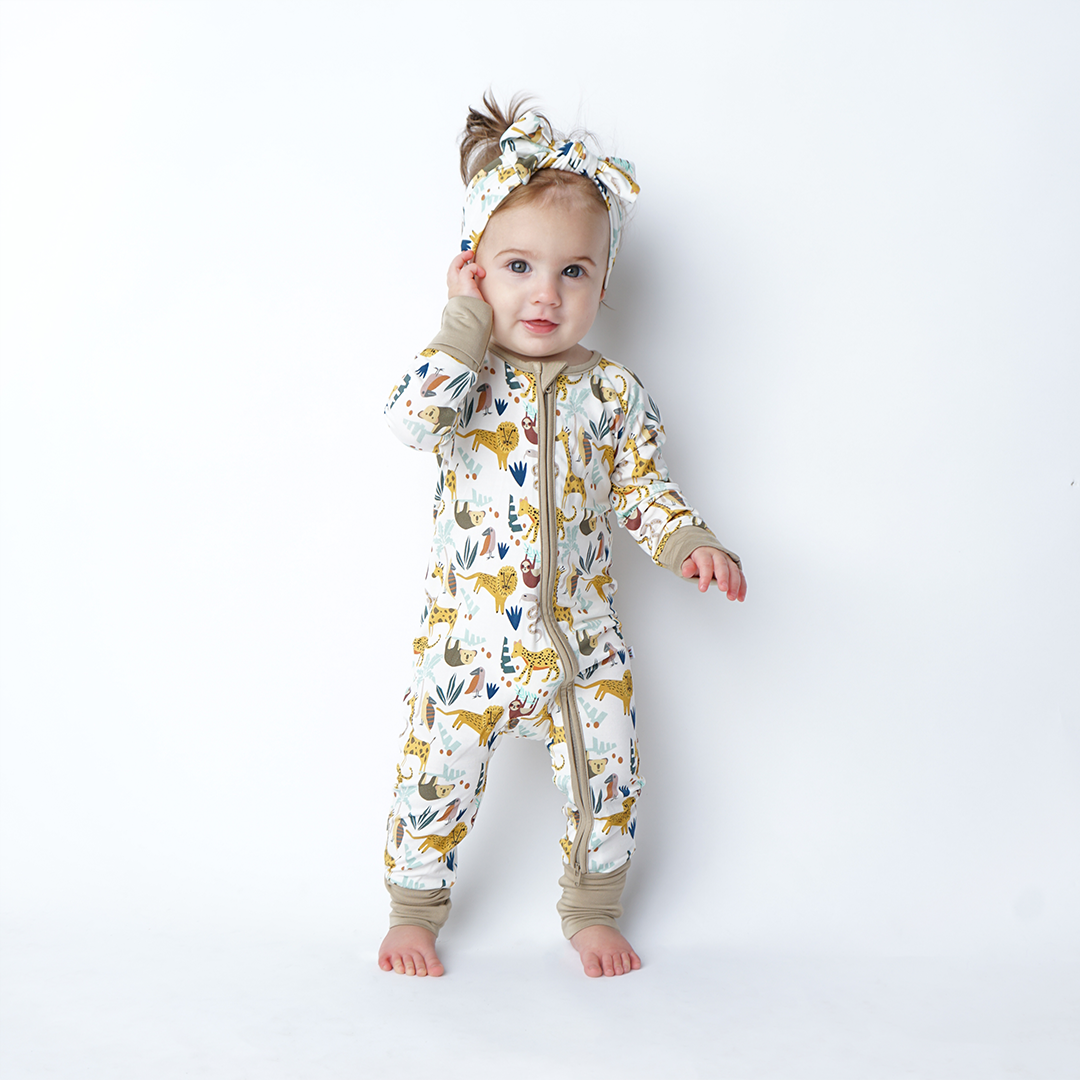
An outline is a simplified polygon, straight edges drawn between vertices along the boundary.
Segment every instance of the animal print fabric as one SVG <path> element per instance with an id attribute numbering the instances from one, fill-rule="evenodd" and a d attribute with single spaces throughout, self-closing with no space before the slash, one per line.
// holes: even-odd
<path id="1" fill-rule="evenodd" d="M 565 800 L 566 831 L 560 841 L 566 860 L 583 817 L 573 791 L 567 742 L 565 698 L 543 682 L 555 682 L 552 671 L 533 670 L 531 685 L 502 673 L 497 656 L 478 653 L 457 669 L 440 656 L 428 674 L 415 680 L 410 694 L 409 731 L 388 823 L 387 858 L 388 880 L 405 888 L 430 890 L 451 886 L 456 878 L 459 844 L 474 826 L 487 783 L 493 753 L 505 735 L 545 741 L 550 756 L 554 783 Z M 636 825 L 634 807 L 643 782 L 638 771 L 638 748 L 632 712 L 634 704 L 628 651 L 613 629 L 597 645 L 610 660 L 585 678 L 593 663 L 575 675 L 574 705 L 585 729 L 592 834 L 588 846 L 589 872 L 604 873 L 622 866 L 633 854 Z M 469 673 L 469 668 L 490 670 L 494 665 L 493 684 Z M 448 708 L 441 700 L 463 686 Z"/>
<path id="2" fill-rule="evenodd" d="M 665 434 L 657 407 L 631 371 L 597 354 L 575 366 L 519 360 L 479 342 L 457 352 L 469 357 L 483 356 L 478 369 L 440 348 L 424 350 L 394 389 L 385 412 L 392 430 L 407 446 L 435 453 L 439 468 L 432 509 L 434 535 L 426 575 L 426 599 L 413 643 L 413 672 L 405 700 L 403 746 L 389 822 L 385 861 L 388 881 L 412 889 L 447 888 L 455 878 L 458 846 L 473 826 L 487 780 L 491 752 L 506 733 L 546 740 L 556 783 L 566 800 L 567 830 L 561 842 L 567 863 L 578 873 L 606 873 L 624 865 L 634 850 L 636 802 L 641 785 L 630 655 L 613 602 L 617 586 L 609 562 L 612 521 L 618 521 L 657 563 L 671 567 L 701 543 L 719 545 L 671 480 L 660 453 Z"/>

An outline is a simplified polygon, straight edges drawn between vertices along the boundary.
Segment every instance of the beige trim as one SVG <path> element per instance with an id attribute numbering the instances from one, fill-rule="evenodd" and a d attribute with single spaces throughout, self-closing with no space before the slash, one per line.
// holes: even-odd
<path id="1" fill-rule="evenodd" d="M 587 926 L 602 925 L 619 929 L 617 920 L 624 912 L 620 901 L 630 863 L 626 861 L 620 868 L 608 873 L 590 873 L 578 875 L 577 880 L 565 871 L 559 881 L 564 893 L 556 905 L 561 918 L 564 936 L 568 939 Z"/>
<path id="2" fill-rule="evenodd" d="M 450 298 L 444 309 L 439 333 L 428 347 L 451 355 L 475 371 L 479 369 L 486 353 L 492 328 L 493 310 L 484 300 L 474 297 L 458 296 Z"/>
<path id="3" fill-rule="evenodd" d="M 436 936 L 446 921 L 451 907 L 450 888 L 442 888 L 433 890 L 411 889 L 386 881 L 385 884 L 391 898 L 390 928 L 401 925 L 415 925 L 427 929 Z"/>
<path id="4" fill-rule="evenodd" d="M 715 548 L 723 552 L 741 568 L 741 561 L 737 555 L 722 546 L 710 530 L 697 526 L 685 525 L 669 535 L 658 553 L 657 558 L 661 565 L 682 577 L 681 568 L 682 564 L 696 548 L 703 546 Z"/>
<path id="5" fill-rule="evenodd" d="M 488 352 L 507 363 L 517 370 L 536 375 L 544 374 L 549 380 L 557 374 L 578 374 L 594 368 L 603 356 L 600 352 L 593 351 L 586 360 L 573 364 L 557 361 L 532 359 L 520 356 L 493 344 L 489 344 Z"/>
<path id="6" fill-rule="evenodd" d="M 555 573 L 559 563 L 555 496 L 557 485 L 554 460 L 556 440 L 556 405 L 554 400 L 558 376 L 567 366 L 561 362 L 548 362 L 538 371 L 537 416 L 539 491 L 541 574 L 538 593 L 541 620 L 563 666 L 562 678 L 557 697 L 566 736 L 571 798 L 578 811 L 576 831 L 568 855 L 569 872 L 575 882 L 588 873 L 588 848 L 594 820 L 584 730 L 577 707 L 574 684 L 577 676 L 578 658 L 562 631 L 554 612 Z"/>

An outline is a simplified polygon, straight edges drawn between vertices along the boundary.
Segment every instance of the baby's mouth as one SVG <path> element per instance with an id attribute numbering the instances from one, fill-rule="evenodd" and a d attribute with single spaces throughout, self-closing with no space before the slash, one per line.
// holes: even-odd
<path id="1" fill-rule="evenodd" d="M 558 325 L 548 320 L 524 320 L 524 325 L 531 331 L 535 333 L 548 333 L 556 329 Z"/>

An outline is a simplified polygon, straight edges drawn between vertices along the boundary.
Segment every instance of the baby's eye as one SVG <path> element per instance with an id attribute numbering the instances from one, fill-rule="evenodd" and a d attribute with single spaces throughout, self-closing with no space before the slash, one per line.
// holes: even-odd
<path id="1" fill-rule="evenodd" d="M 519 274 L 527 272 L 528 268 L 528 264 L 523 260 L 517 259 L 519 260 L 514 260 L 508 265 L 511 272 Z"/>
<path id="2" fill-rule="evenodd" d="M 575 264 L 564 269 L 563 274 L 571 278 L 578 278 L 584 276 L 585 272 L 584 268 L 579 265 Z"/>

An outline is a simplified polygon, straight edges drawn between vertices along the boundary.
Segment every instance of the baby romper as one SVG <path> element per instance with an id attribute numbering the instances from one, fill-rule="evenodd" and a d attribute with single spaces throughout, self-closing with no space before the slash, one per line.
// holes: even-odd
<path id="1" fill-rule="evenodd" d="M 609 569 L 612 514 L 657 563 L 675 571 L 699 545 L 721 547 L 671 481 L 659 452 L 664 438 L 658 409 L 634 375 L 595 352 L 584 363 L 522 360 L 489 345 L 491 310 L 482 300 L 457 296 L 446 305 L 440 334 L 393 391 L 385 412 L 391 428 L 407 446 L 436 452 L 440 467 L 433 509 L 434 535 L 426 578 L 426 602 L 413 646 L 416 666 L 407 699 L 407 718 L 385 856 L 390 894 L 410 908 L 443 904 L 442 922 L 456 871 L 457 848 L 472 827 L 484 792 L 490 755 L 505 732 L 546 740 L 556 783 L 566 801 L 564 901 L 560 906 L 567 936 L 597 921 L 615 925 L 618 895 L 634 847 L 635 803 L 641 788 L 630 655 L 612 600 L 617 587 Z M 425 923 L 425 919 L 402 916 L 396 921 Z"/>

